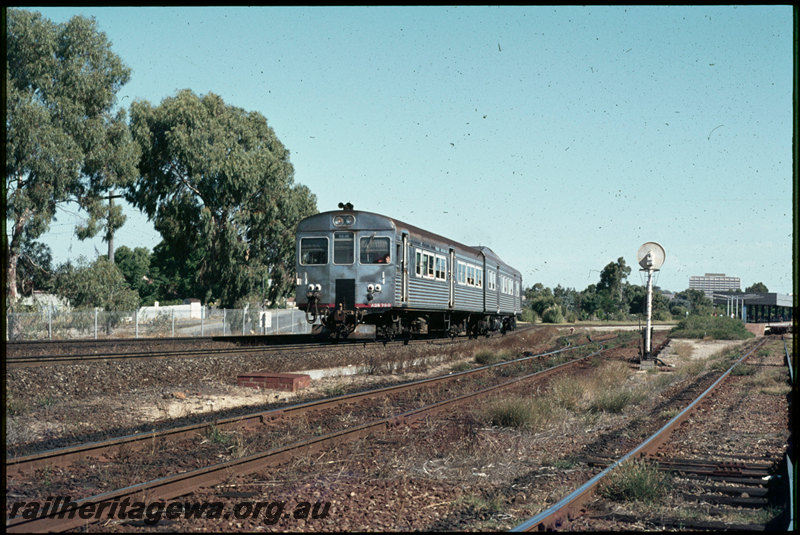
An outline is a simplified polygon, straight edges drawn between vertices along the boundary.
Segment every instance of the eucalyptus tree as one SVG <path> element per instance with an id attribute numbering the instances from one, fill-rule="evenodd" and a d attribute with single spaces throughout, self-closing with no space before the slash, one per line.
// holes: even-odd
<path id="1" fill-rule="evenodd" d="M 6 126 L 6 220 L 10 228 L 5 235 L 7 287 L 9 299 L 12 303 L 17 299 L 17 263 L 24 244 L 35 240 L 47 230 L 60 204 L 73 201 L 90 212 L 90 224 L 79 230 L 79 237 L 86 237 L 99 230 L 95 222 L 103 213 L 98 200 L 111 188 L 124 185 L 135 176 L 136 148 L 128 134 L 124 112 L 113 113 L 116 93 L 129 80 L 130 70 L 112 50 L 106 35 L 98 30 L 94 19 L 76 16 L 64 23 L 56 24 L 35 12 L 17 9 L 7 9 Z M 109 225 L 118 226 L 121 219 L 112 213 Z"/>
<path id="2" fill-rule="evenodd" d="M 261 114 L 225 104 L 222 98 L 212 93 L 200 97 L 188 89 L 165 99 L 156 107 L 145 101 L 135 101 L 131 107 L 131 132 L 141 147 L 140 176 L 126 194 L 128 200 L 147 214 L 178 264 L 200 254 L 195 278 L 206 295 L 196 295 L 207 302 L 215 298 L 225 307 L 234 306 L 248 296 L 259 293 L 264 300 L 273 303 L 292 289 L 294 280 L 294 228 L 299 219 L 316 212 L 316 198 L 306 187 L 294 184 L 294 170 L 287 150 Z"/>

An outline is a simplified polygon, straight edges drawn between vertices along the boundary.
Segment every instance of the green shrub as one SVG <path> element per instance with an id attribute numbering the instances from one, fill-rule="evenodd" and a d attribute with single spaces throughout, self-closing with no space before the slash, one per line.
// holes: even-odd
<path id="1" fill-rule="evenodd" d="M 542 323 L 564 323 L 564 317 L 561 310 L 561 307 L 557 305 L 552 305 L 544 310 L 542 314 Z"/>
<path id="2" fill-rule="evenodd" d="M 724 316 L 705 316 L 691 315 L 680 321 L 677 326 L 670 331 L 670 336 L 674 338 L 693 338 L 700 339 L 708 337 L 720 340 L 741 340 L 751 338 L 755 336 L 747 330 L 742 321 Z"/>

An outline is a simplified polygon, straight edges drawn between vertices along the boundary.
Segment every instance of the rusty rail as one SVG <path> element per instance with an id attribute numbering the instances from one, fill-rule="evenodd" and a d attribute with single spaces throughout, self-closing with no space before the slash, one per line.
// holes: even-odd
<path id="1" fill-rule="evenodd" d="M 64 466 L 86 456 L 98 456 L 123 446 L 136 447 L 153 446 L 156 440 L 177 440 L 188 437 L 202 431 L 210 425 L 223 429 L 233 427 L 246 427 L 288 416 L 296 416 L 312 410 L 328 409 L 340 404 L 396 393 L 426 385 L 448 381 L 463 376 L 480 373 L 486 370 L 511 365 L 528 360 L 546 357 L 588 346 L 584 344 L 522 357 L 513 360 L 486 365 L 470 370 L 374 389 L 296 404 L 240 416 L 177 427 L 156 432 L 147 432 L 45 451 L 23 456 L 6 459 L 6 477 L 15 476 L 48 466 Z"/>
<path id="2" fill-rule="evenodd" d="M 15 518 L 7 522 L 7 532 L 31 532 L 61 531 L 80 527 L 107 518 L 111 504 L 125 498 L 136 499 L 145 503 L 170 499 L 188 494 L 195 489 L 219 484 L 234 475 L 240 475 L 263 469 L 270 464 L 285 461 L 297 455 L 312 453 L 332 444 L 354 440 L 380 430 L 385 430 L 414 421 L 458 403 L 515 385 L 530 379 L 544 377 L 580 363 L 600 354 L 604 349 L 543 370 L 509 380 L 505 382 L 399 414 L 277 448 L 195 470 L 165 477 L 68 503 L 62 508 L 43 517 L 32 519 Z M 96 513 L 89 518 L 82 518 L 81 510 Z M 501 364 L 509 364 L 534 357 L 524 357 Z M 566 348 L 555 352 L 559 352 L 575 348 Z"/>
<path id="3" fill-rule="evenodd" d="M 513 528 L 512 532 L 554 529 L 562 523 L 564 519 L 575 515 L 579 509 L 596 491 L 600 482 L 617 467 L 628 460 L 643 456 L 654 451 L 666 441 L 674 429 L 688 418 L 690 414 L 701 401 L 720 384 L 724 381 L 731 371 L 765 343 L 766 339 L 762 339 L 734 363 L 710 386 L 699 396 L 655 433 L 628 453 L 616 461 L 552 506 Z"/>

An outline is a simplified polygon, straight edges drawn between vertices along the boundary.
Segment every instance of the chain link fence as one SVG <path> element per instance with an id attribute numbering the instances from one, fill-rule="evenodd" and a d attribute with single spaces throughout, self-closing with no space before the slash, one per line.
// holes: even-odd
<path id="1" fill-rule="evenodd" d="M 148 307 L 133 311 L 75 310 L 67 311 L 55 308 L 44 308 L 37 312 L 7 314 L 7 337 L 10 341 L 73 339 L 194 337 L 201 336 L 299 334 L 307 334 L 312 331 L 303 311 L 295 309 L 221 309 L 202 307 L 192 310 L 179 307 L 174 308 L 166 307 L 157 308 Z"/>

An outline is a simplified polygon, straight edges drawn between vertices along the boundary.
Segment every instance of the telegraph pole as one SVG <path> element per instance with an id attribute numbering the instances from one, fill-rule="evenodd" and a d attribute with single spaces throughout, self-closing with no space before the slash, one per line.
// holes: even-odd
<path id="1" fill-rule="evenodd" d="M 120 195 L 115 195 L 110 192 L 106 198 L 109 203 L 108 215 L 107 224 L 107 233 L 106 237 L 108 244 L 108 259 L 111 264 L 115 264 L 114 251 L 114 230 L 110 223 L 111 223 L 112 212 L 113 206 L 113 199 L 123 197 Z"/>

